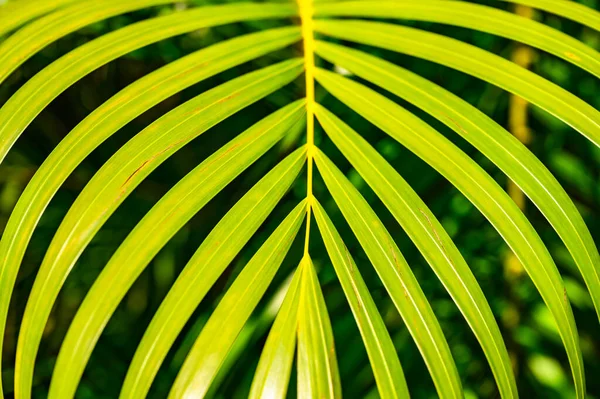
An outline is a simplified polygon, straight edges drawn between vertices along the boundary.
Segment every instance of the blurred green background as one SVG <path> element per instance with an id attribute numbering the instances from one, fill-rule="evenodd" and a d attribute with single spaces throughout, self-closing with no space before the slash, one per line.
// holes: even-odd
<path id="1" fill-rule="evenodd" d="M 551 317 L 526 273 L 507 263 L 507 246 L 487 221 L 454 187 L 430 167 L 318 87 L 316 99 L 340 116 L 371 142 L 416 190 L 445 227 L 474 272 L 500 324 L 508 348 L 515 361 L 519 389 L 523 398 L 568 398 L 574 396 L 567 359 Z M 305 140 L 303 135 L 289 136 L 219 194 L 174 237 L 139 278 L 105 329 L 88 365 L 78 391 L 77 398 L 116 398 L 130 361 L 144 331 L 175 278 L 207 234 L 235 202 L 276 163 Z M 57 300 L 37 359 L 34 398 L 45 398 L 53 365 L 70 321 L 94 279 L 127 234 L 162 195 L 206 157 L 256 121 L 304 94 L 304 81 L 300 79 L 284 89 L 251 106 L 203 134 L 164 163 L 143 182 L 108 221 L 82 255 Z M 0 233 L 25 185 L 54 147 L 75 125 L 111 96 L 140 77 L 184 55 L 227 38 L 291 21 L 260 21 L 201 30 L 152 45 L 129 54 L 93 72 L 66 91 L 36 118 L 0 167 Z M 55 197 L 38 226 L 20 270 L 11 305 L 3 355 L 2 376 L 9 398 L 12 391 L 12 374 L 19 323 L 38 268 L 53 235 L 73 201 L 94 173 L 130 138 L 160 116 L 203 91 L 239 75 L 290 56 L 301 56 L 301 44 L 227 71 L 171 97 L 134 120 L 95 151 L 74 172 Z M 473 334 L 426 262 L 371 190 L 319 130 L 315 142 L 344 170 L 388 227 L 425 291 L 447 337 L 468 397 L 499 398 L 489 366 Z M 552 171 L 579 208 L 596 242 L 600 242 L 600 150 L 572 129 L 535 107 L 529 107 L 530 149 Z M 377 397 L 372 371 L 355 322 L 316 229 L 312 230 L 311 249 L 332 320 L 344 395 L 351 398 Z M 242 332 L 212 392 L 215 397 L 230 398 L 245 397 L 286 282 L 301 258 L 303 240 L 298 239 L 254 316 Z M 366 281 L 396 345 L 413 398 L 435 398 L 435 389 L 420 354 L 369 262 L 318 176 L 314 190 L 340 230 Z M 165 396 L 195 337 L 245 263 L 295 204 L 306 196 L 306 182 L 304 173 L 268 220 L 221 277 L 195 313 L 168 356 L 152 388 L 150 398 Z M 590 398 L 600 398 L 600 326 L 581 278 L 571 258 L 552 228 L 530 202 L 524 211 L 551 252 L 563 276 L 579 329 Z M 456 71 L 418 59 L 371 48 L 363 48 L 430 79 L 474 105 L 507 128 L 509 95 L 500 89 Z M 17 70 L 0 87 L 0 105 L 37 72 L 81 44 L 136 21 L 183 10 L 186 5 L 176 4 L 123 15 L 94 24 L 51 44 Z M 553 56 L 535 50 L 531 69 L 600 109 L 600 82 L 593 76 Z M 515 51 L 516 43 L 490 35 L 436 24 L 400 22 L 463 40 L 507 58 Z M 432 125 L 471 156 L 504 187 L 508 179 L 484 157 L 453 132 L 424 113 L 396 98 L 399 102 Z M 543 12 L 535 12 L 535 18 L 600 50 L 600 33 Z M 512 4 L 487 0 L 486 5 L 513 11 Z M 586 0 L 584 4 L 599 9 L 599 1 Z M 295 397 L 294 373 L 288 393 Z"/>

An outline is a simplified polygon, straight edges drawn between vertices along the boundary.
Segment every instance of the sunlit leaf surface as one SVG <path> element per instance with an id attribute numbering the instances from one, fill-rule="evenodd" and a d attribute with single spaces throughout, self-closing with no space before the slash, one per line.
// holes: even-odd
<path id="1" fill-rule="evenodd" d="M 125 399 L 231 397 L 271 398 L 410 397 L 593 397 L 600 392 L 596 379 L 600 310 L 600 256 L 598 252 L 598 171 L 600 167 L 600 13 L 588 5 L 565 0 L 510 0 L 484 5 L 466 1 L 314 0 L 260 2 L 176 0 L 0 0 L 0 267 L 0 397 L 61 399 L 94 397 L 97 387 Z M 75 103 L 58 119 L 52 109 Z M 107 83 L 123 75 L 116 88 Z"/>

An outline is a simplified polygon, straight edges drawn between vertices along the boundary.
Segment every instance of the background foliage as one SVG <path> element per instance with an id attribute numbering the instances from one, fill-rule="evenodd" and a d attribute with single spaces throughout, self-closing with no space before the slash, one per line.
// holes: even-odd
<path id="1" fill-rule="evenodd" d="M 406 149 L 318 88 L 317 99 L 358 131 L 381 152 L 418 193 L 442 223 L 472 269 L 499 321 L 509 351 L 516 356 L 517 380 L 522 397 L 564 398 L 573 395 L 567 358 L 551 318 L 529 278 L 515 265 L 506 260 L 507 248 L 500 236 L 476 209 L 440 175 Z M 246 128 L 293 99 L 303 97 L 304 87 L 292 85 L 237 113 L 184 147 L 155 170 L 114 213 L 84 252 L 62 290 L 46 329 L 36 368 L 34 398 L 45 398 L 53 365 L 63 337 L 83 297 L 116 248 L 144 215 L 172 186 L 209 155 Z M 78 391 L 79 398 L 115 398 L 140 338 L 176 276 L 204 238 L 234 203 L 267 171 L 292 150 L 292 140 L 305 140 L 302 135 L 289 138 L 266 154 L 211 201 L 165 247 L 137 281 L 107 326 L 87 367 Z M 223 25 L 168 39 L 129 54 L 91 73 L 53 101 L 20 138 L 0 168 L 0 233 L 25 185 L 46 156 L 77 123 L 119 90 L 159 67 L 203 47 L 240 34 L 277 25 L 277 21 Z M 4 347 L 2 379 L 10 397 L 18 325 L 38 267 L 60 221 L 88 180 L 123 144 L 158 117 L 196 95 L 257 67 L 302 52 L 301 44 L 229 70 L 169 98 L 131 122 L 92 153 L 63 186 L 49 206 L 34 235 L 19 274 L 11 306 Z M 489 398 L 499 396 L 485 357 L 466 322 L 418 251 L 379 200 L 328 140 L 317 131 L 316 142 L 348 176 L 380 216 L 414 271 L 443 328 L 468 396 Z M 600 149 L 570 128 L 536 108 L 529 107 L 530 149 L 548 167 L 578 206 L 596 242 L 600 242 Z M 361 397 L 376 393 L 372 372 L 354 320 L 317 231 L 310 246 L 332 321 L 344 397 Z M 217 397 L 232 398 L 246 396 L 263 345 L 281 298 L 280 291 L 302 255 L 302 239 L 297 240 L 263 301 L 244 330 L 214 386 Z M 195 313 L 163 365 L 152 388 L 151 397 L 165 397 L 195 337 L 236 275 L 282 219 L 306 194 L 305 179 L 300 179 L 215 285 Z M 583 282 L 558 236 L 534 206 L 528 204 L 525 212 L 551 252 L 564 279 L 580 333 L 589 397 L 600 397 L 600 327 Z M 368 49 L 437 83 L 481 109 L 504 127 L 508 127 L 508 93 L 460 72 L 408 56 Z M 18 69 L 0 87 L 0 104 L 43 67 L 85 42 L 133 22 L 183 9 L 182 4 L 152 8 L 119 16 L 88 26 L 48 46 Z M 434 386 L 418 350 L 372 268 L 362 266 L 361 271 L 399 351 L 400 360 L 414 397 L 435 397 Z M 600 109 L 600 83 L 589 73 L 545 53 L 535 51 L 531 69 Z M 429 23 L 405 23 L 466 41 L 510 59 L 517 45 L 509 40 L 470 30 Z M 507 178 L 482 155 L 446 127 L 423 112 L 396 98 L 395 100 L 432 125 L 484 167 L 504 187 Z M 314 189 L 332 218 L 359 265 L 370 264 L 318 177 Z M 541 11 L 533 17 L 600 50 L 600 33 Z M 512 11 L 512 4 L 488 1 L 487 5 Z M 586 0 L 585 5 L 600 9 L 598 1 Z"/>

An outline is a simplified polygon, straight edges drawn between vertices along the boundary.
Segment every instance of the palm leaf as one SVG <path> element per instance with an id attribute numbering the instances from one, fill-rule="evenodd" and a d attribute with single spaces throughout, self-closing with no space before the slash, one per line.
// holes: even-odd
<path id="1" fill-rule="evenodd" d="M 597 11 L 587 6 L 575 2 L 562 0 L 501 0 L 504 1 L 510 1 L 518 4 L 522 4 L 552 13 L 573 20 L 596 30 L 600 30 L 600 12 Z"/>
<path id="2" fill-rule="evenodd" d="M 318 4 L 315 8 L 315 17 L 347 16 L 358 17 L 397 18 L 440 23 L 453 25 L 481 31 L 508 38 L 546 51 L 573 63 L 600 78 L 600 53 L 573 38 L 547 26 L 524 17 L 489 7 L 465 2 L 457 2 L 451 3 L 444 0 L 425 0 L 417 2 L 400 2 L 392 0 L 390 1 L 376 1 L 375 5 L 369 2 L 359 1 L 341 2 Z"/>
<path id="3" fill-rule="evenodd" d="M 260 360 L 255 373 L 249 397 L 256 398 L 285 397 L 293 364 L 296 341 L 296 333 L 298 322 L 298 314 L 300 295 L 300 284 L 303 274 L 301 270 L 297 270 L 288 289 L 285 299 L 274 322 L 262 352 Z"/>
<path id="4" fill-rule="evenodd" d="M 412 115 L 390 100 L 355 82 L 329 72 L 318 71 L 317 80 L 344 102 L 426 161 L 451 181 L 477 206 L 497 229 L 518 255 L 553 315 L 556 321 L 570 360 L 573 375 L 579 390 L 583 390 L 584 382 L 583 365 L 576 326 L 570 305 L 565 296 L 565 289 L 557 269 L 542 242 L 510 197 L 473 161 L 452 144 L 419 119 Z M 421 209 L 418 216 L 426 229 L 437 230 L 430 217 Z M 376 168 L 381 173 L 393 173 L 380 161 Z M 393 194 L 389 187 L 385 190 L 373 188 L 380 196 Z M 452 292 L 457 296 L 465 288 L 457 286 Z M 456 275 L 449 279 L 442 279 L 448 288 L 448 281 L 456 281 Z M 463 270 L 458 272 L 464 277 L 468 268 L 463 263 Z M 396 198 L 385 204 L 390 208 L 390 204 L 399 202 Z M 377 158 L 372 154 L 369 159 L 376 163 Z M 444 248 L 444 255 L 448 256 L 450 248 Z M 392 187 L 402 184 L 397 178 Z M 456 261 L 451 263 L 456 267 L 461 264 Z M 400 212 L 395 211 L 396 218 L 400 218 Z M 342 140 L 338 140 L 336 144 L 341 147 Z M 434 240 L 441 241 L 439 233 Z M 460 303 L 455 297 L 455 300 L 460 307 Z M 422 249 L 421 252 L 432 253 Z"/>
<path id="5" fill-rule="evenodd" d="M 356 320 L 372 364 L 380 395 L 387 398 L 408 397 L 408 390 L 401 366 L 394 349 L 392 341 L 383 321 L 354 261 L 350 255 L 334 225 L 322 206 L 315 199 L 312 205 L 316 221 L 322 234 L 325 245 Z"/>
<path id="6" fill-rule="evenodd" d="M 78 382 L 96 341 L 117 306 L 143 269 L 174 234 L 195 214 L 228 183 L 257 159 L 280 139 L 304 114 L 304 103 L 296 102 L 278 111 L 241 134 L 203 162 L 164 196 L 136 227 L 119 247 L 98 278 L 86 297 L 73 321 L 61 348 L 54 371 L 56 375 L 55 381 L 69 381 L 51 386 L 50 397 L 58 397 L 73 396 Z M 126 274 L 122 272 L 122 265 L 127 265 Z M 144 248 L 139 248 L 139 242 L 145 242 Z"/>
<path id="7" fill-rule="evenodd" d="M 450 38 L 416 29 L 375 22 L 351 21 L 315 20 L 314 25 L 316 31 L 339 38 L 376 46 L 430 60 L 450 67 L 487 81 L 521 97 L 567 123 L 600 147 L 600 113 L 588 104 L 560 87 L 521 67 L 498 56 L 468 44 Z"/>
<path id="8" fill-rule="evenodd" d="M 439 395 L 445 398 L 460 397 L 461 385 L 450 351 L 439 324 L 429 304 L 404 258 L 388 232 L 369 205 L 338 168 L 322 152 L 317 152 L 315 159 L 320 172 L 329 190 L 376 270 L 423 356 L 434 381 Z"/>
<path id="9" fill-rule="evenodd" d="M 101 3 L 87 1 L 71 6 L 38 19 L 12 35 L 0 45 L 0 83 L 16 69 L 33 55 L 51 43 L 82 27 L 109 17 L 147 7 L 174 2 L 171 0 L 139 0 L 115 1 L 109 0 Z M 27 7 L 27 10 L 44 7 L 40 5 Z M 54 2 L 45 2 L 49 5 Z"/>
<path id="10" fill-rule="evenodd" d="M 306 210 L 306 204 L 300 202 L 273 233 L 242 271 L 219 304 L 193 346 L 184 363 L 170 392 L 169 397 L 203 396 L 207 390 L 220 365 L 236 337 L 267 288 L 288 251 L 299 229 Z"/>
<path id="11" fill-rule="evenodd" d="M 27 0 L 29 1 L 12 2 L 4 5 L 0 10 L 0 38 L 12 30 L 38 17 L 70 3 L 76 2 L 73 0 L 55 0 L 51 1 L 43 0 Z"/>
<path id="12" fill-rule="evenodd" d="M 480 341 L 492 367 L 502 394 L 507 397 L 516 395 L 516 383 L 511 369 L 509 357 L 502 340 L 501 335 L 484 295 L 459 251 L 433 214 L 404 180 L 372 147 L 353 130 L 325 108 L 318 106 L 316 114 L 328 135 L 345 156 L 380 198 L 416 245 L 438 276 L 468 321 L 476 336 Z M 365 101 L 359 97 L 360 102 Z"/>
<path id="13" fill-rule="evenodd" d="M 298 314 L 298 397 L 337 398 L 341 396 L 341 388 L 331 326 L 320 285 L 311 258 L 304 257 L 299 268 L 302 273 Z"/>
<path id="14" fill-rule="evenodd" d="M 289 16 L 295 13 L 293 6 L 282 4 L 263 5 L 238 3 L 230 5 L 205 7 L 143 21 L 126 27 L 101 37 L 82 46 L 56 61 L 28 81 L 22 88 L 18 90 L 0 110 L 0 163 L 19 136 L 37 115 L 58 95 L 82 77 L 119 56 L 160 40 L 202 28 L 246 20 Z"/>
<path id="15" fill-rule="evenodd" d="M 270 172 L 232 208 L 207 237 L 186 266 L 156 313 L 139 346 L 126 377 L 121 394 L 122 398 L 133 398 L 145 395 L 160 365 L 176 338 L 195 309 L 216 280 L 264 221 L 297 176 L 305 161 L 305 148 L 300 148 L 289 156 Z"/>
<path id="16" fill-rule="evenodd" d="M 397 351 L 402 349 L 388 331 L 388 321 L 378 303 L 379 293 L 368 289 L 370 266 L 353 259 L 350 248 L 321 203 L 338 207 L 383 286 L 425 362 L 439 397 L 464 397 L 461 379 L 447 340 L 423 288 L 379 215 L 346 175 L 324 153 L 330 141 L 357 172 L 430 265 L 481 345 L 503 399 L 519 397 L 511 362 L 494 313 L 457 245 L 416 190 L 352 125 L 349 115 L 325 106 L 330 94 L 426 162 L 461 192 L 495 228 L 528 273 L 556 323 L 570 363 L 579 399 L 586 395 L 583 362 L 574 316 L 560 275 L 548 249 L 521 209 L 479 164 L 440 133 L 391 99 L 395 95 L 418 107 L 462 136 L 510 178 L 546 217 L 570 253 L 590 293 L 595 310 L 600 319 L 600 257 L 593 238 L 575 204 L 544 164 L 509 132 L 467 102 L 430 81 L 376 56 L 379 50 L 350 48 L 357 43 L 414 56 L 461 71 L 513 93 L 557 118 L 600 146 L 600 112 L 573 94 L 530 71 L 492 53 L 449 37 L 395 24 L 347 19 L 364 18 L 431 22 L 484 32 L 544 50 L 600 78 L 600 53 L 575 38 L 539 22 L 485 5 L 437 0 L 402 2 L 390 0 L 353 1 L 233 2 L 198 7 L 173 0 L 51 0 L 19 0 L 0 7 L 0 84 L 14 85 L 9 79 L 23 64 L 51 44 L 97 22 L 138 10 L 159 6 L 168 12 L 107 33 L 74 49 L 34 75 L 7 100 L 0 110 L 0 164 L 39 114 L 80 79 L 117 58 L 148 45 L 191 32 L 220 26 L 227 39 L 192 53 L 135 81 L 88 115 L 56 147 L 33 176 L 11 212 L 0 242 L 0 333 L 5 336 L 11 296 L 39 221 L 68 177 L 110 137 L 156 105 L 187 88 L 233 68 L 235 76 L 167 112 L 122 146 L 85 186 L 55 232 L 36 277 L 21 322 L 15 362 L 15 398 L 32 397 L 33 376 L 46 322 L 67 277 L 98 231 L 138 185 L 175 152 L 226 119 L 243 120 L 240 111 L 285 88 L 304 72 L 304 98 L 278 102 L 277 109 L 213 152 L 162 197 L 123 240 L 88 291 L 62 343 L 50 382 L 49 398 L 73 398 L 96 345 L 120 303 L 166 244 L 212 199 L 253 165 L 262 178 L 219 220 L 191 257 L 153 316 L 128 367 L 120 398 L 146 397 L 171 349 L 182 362 L 169 397 L 214 397 L 232 374 L 245 376 L 250 398 L 286 398 L 295 371 L 298 397 L 341 398 L 346 354 L 336 304 L 329 300 L 329 286 L 340 285 L 365 348 L 372 372 L 370 396 L 388 398 L 408 397 L 414 383 L 406 378 Z M 600 12 L 567 0 L 502 0 L 531 6 L 600 30 Z M 249 243 L 287 193 L 297 197 L 296 181 L 306 162 L 305 194 L 294 200 L 295 207 L 255 252 Z M 290 276 L 263 312 L 261 302 L 288 254 L 305 219 L 304 255 L 298 266 L 282 273 Z M 303 55 L 265 66 L 263 56 L 289 47 L 302 39 Z M 221 286 L 223 295 L 212 313 L 192 317 L 213 286 Z M 237 256 L 245 265 L 230 284 L 216 284 Z M 255 363 L 244 356 L 264 336 L 266 341 L 252 379 Z M 280 154 L 292 151 L 273 167 L 262 157 L 279 143 Z M 228 38 L 237 22 L 260 31 Z M 343 70 L 382 89 L 377 91 L 344 76 Z M 290 21 L 299 17 L 299 26 L 281 26 Z M 334 201 L 324 201 L 325 187 Z M 323 142 L 317 120 L 328 138 Z M 354 44 L 336 44 L 321 37 Z M 325 246 L 311 245 L 319 237 Z"/>
<path id="17" fill-rule="evenodd" d="M 0 271 L 0 289 L 4 292 L 11 293 L 20 264 L 35 227 L 52 198 L 73 170 L 95 149 L 110 136 L 138 115 L 181 89 L 207 78 L 227 68 L 248 60 L 298 39 L 299 35 L 297 28 L 282 28 L 240 37 L 199 51 L 167 66 L 139 80 L 116 95 L 91 114 L 66 136 L 38 170 L 27 186 L 11 215 L 0 243 L 0 258 L 4 259 L 3 267 Z M 8 310 L 10 295 L 0 297 L 0 312 L 4 320 Z M 205 62 L 204 67 L 197 67 L 201 60 Z"/>
<path id="18" fill-rule="evenodd" d="M 63 283 L 78 257 L 97 231 L 121 202 L 149 173 L 178 149 L 217 123 L 241 109 L 293 80 L 301 71 L 300 60 L 289 60 L 242 76 L 213 89 L 191 100 L 164 116 L 135 137 L 107 162 L 89 183 L 73 205 L 61 224 L 47 252 L 37 277 L 23 317 L 23 332 L 20 336 L 17 350 L 16 375 L 16 386 L 27 392 L 31 383 L 35 356 L 44 325 L 49 315 L 54 301 Z"/>
<path id="19" fill-rule="evenodd" d="M 600 257 L 590 233 L 573 202 L 551 173 L 529 150 L 509 133 L 474 107 L 440 87 L 404 69 L 365 53 L 324 42 L 317 42 L 316 50 L 319 55 L 388 90 L 394 94 L 404 98 L 431 114 L 466 139 L 491 160 L 515 182 L 540 210 L 552 225 L 570 251 L 589 288 L 597 313 L 600 319 L 600 279 L 598 269 L 595 265 L 600 264 Z M 531 242 L 539 242 L 538 248 L 542 247 L 537 238 Z"/>

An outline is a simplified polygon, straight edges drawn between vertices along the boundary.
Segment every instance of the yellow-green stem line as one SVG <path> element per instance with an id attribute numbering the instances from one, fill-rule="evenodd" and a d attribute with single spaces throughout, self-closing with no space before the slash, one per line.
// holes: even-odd
<path id="1" fill-rule="evenodd" d="M 313 193 L 312 189 L 313 171 L 314 139 L 314 103 L 315 99 L 314 92 L 314 74 L 315 70 L 314 55 L 315 40 L 314 42 L 313 17 L 314 11 L 313 4 L 313 0 L 297 0 L 299 8 L 302 27 L 303 44 L 304 48 L 305 76 L 305 83 L 307 115 L 307 219 L 306 224 L 305 255 L 308 255 L 311 218 L 311 212 Z"/>

